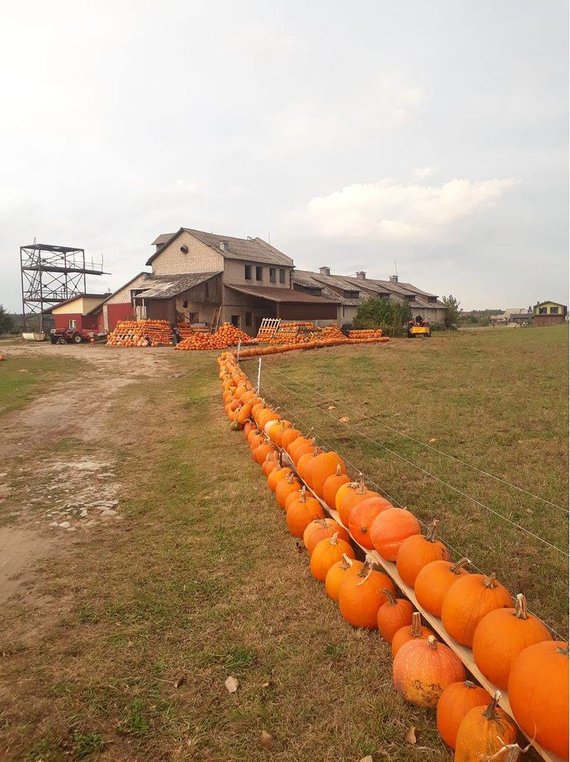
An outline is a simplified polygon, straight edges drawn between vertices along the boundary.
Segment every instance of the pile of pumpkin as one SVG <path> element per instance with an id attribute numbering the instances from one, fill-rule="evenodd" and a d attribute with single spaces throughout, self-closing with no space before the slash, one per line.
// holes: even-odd
<path id="1" fill-rule="evenodd" d="M 247 349 L 240 353 L 240 357 L 244 358 L 284 353 L 290 351 L 307 350 L 342 345 L 347 345 L 369 343 L 385 343 L 391 341 L 388 337 L 353 339 L 348 338 L 342 334 L 342 338 L 326 338 L 312 339 L 308 341 L 300 343 L 288 343 L 271 345 L 266 347 L 259 347 Z"/>
<path id="2" fill-rule="evenodd" d="M 376 568 L 371 554 L 358 561 L 352 541 L 394 563 L 403 583 L 413 589 L 420 607 L 440 620 L 451 638 L 473 651 L 473 658 L 481 673 L 499 689 L 507 690 L 512 711 L 521 729 L 550 752 L 568 759 L 568 643 L 553 641 L 545 624 L 528 612 L 524 595 L 518 595 L 515 602 L 493 575 L 469 573 L 467 558 L 454 562 L 446 545 L 436 538 L 433 526 L 422 536 L 420 523 L 410 510 L 395 507 L 361 481 L 351 482 L 342 459 L 336 452 L 325 452 L 258 397 L 251 383 L 230 352 L 217 358 L 225 408 L 233 430 L 244 430 L 254 461 L 260 465 L 280 508 L 284 511 L 289 532 L 302 540 L 309 554 L 311 575 L 323 583 L 326 594 L 337 603 L 342 615 L 352 626 L 379 630 L 381 637 L 392 645 L 394 686 L 406 700 L 418 706 L 435 708 L 438 729 L 445 743 L 455 750 L 455 761 L 518 760 L 517 729 L 509 716 L 498 706 L 499 690 L 490 700 L 488 692 L 468 679 L 463 662 L 421 619 L 409 600 L 400 596 L 390 576 Z M 325 514 L 321 500 L 325 504 L 337 520 Z"/>
<path id="3" fill-rule="evenodd" d="M 353 329 L 348 332 L 348 337 L 356 339 L 361 338 L 379 338 L 383 336 L 383 331 L 379 328 L 375 329 Z"/>
<path id="4" fill-rule="evenodd" d="M 191 332 L 176 346 L 176 350 L 200 350 L 223 349 L 236 345 L 241 342 L 243 344 L 252 342 L 252 339 L 245 332 L 233 325 L 226 322 L 215 333 Z"/>
<path id="5" fill-rule="evenodd" d="M 168 321 L 160 320 L 142 320 L 138 321 L 119 321 L 114 329 L 107 337 L 107 345 L 115 346 L 128 347 L 167 346 L 172 344 L 172 331 Z"/>

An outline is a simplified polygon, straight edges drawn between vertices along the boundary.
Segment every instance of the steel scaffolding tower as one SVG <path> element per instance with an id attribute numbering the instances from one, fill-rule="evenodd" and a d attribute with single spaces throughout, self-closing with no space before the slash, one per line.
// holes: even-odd
<path id="1" fill-rule="evenodd" d="M 26 319 L 39 314 L 40 332 L 43 332 L 43 317 L 45 308 L 58 304 L 86 291 L 86 275 L 103 275 L 103 258 L 97 263 L 93 259 L 86 261 L 84 249 L 72 247 L 33 243 L 35 244 L 20 247 L 20 258 L 24 331 L 26 327 Z"/>

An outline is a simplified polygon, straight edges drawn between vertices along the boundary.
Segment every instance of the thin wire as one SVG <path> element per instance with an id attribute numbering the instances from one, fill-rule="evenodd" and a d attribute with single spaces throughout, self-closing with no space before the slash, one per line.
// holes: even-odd
<path id="1" fill-rule="evenodd" d="M 519 529 L 539 542 L 549 547 L 562 555 L 567 557 L 570 555 L 556 546 L 500 513 L 459 489 L 410 460 L 406 458 L 390 448 L 373 439 L 363 432 L 351 425 L 347 423 L 342 425 L 344 425 L 375 445 L 389 452 L 408 464 L 413 467 L 446 486 L 450 489 L 459 494 L 515 527 Z M 277 380 L 276 383 L 297 396 L 308 404 L 321 410 L 317 405 L 281 382 Z M 336 419 L 329 411 L 326 411 L 329 417 Z"/>
<path id="2" fill-rule="evenodd" d="M 389 498 L 391 502 L 403 508 L 402 504 L 390 496 L 386 491 L 381 488 L 379 484 L 365 474 L 338 450 L 333 448 L 331 444 L 319 436 L 319 441 L 331 450 L 339 453 L 344 461 L 360 475 L 366 478 L 366 482 L 372 485 Z M 279 404 L 279 409 L 286 411 L 292 420 L 298 421 L 305 431 L 312 431 L 313 427 L 309 428 L 305 422 L 289 408 L 281 403 L 279 399 L 271 392 L 264 394 Z M 536 614 L 533 614 L 558 640 L 566 642 L 567 638 L 558 632 Z M 455 548 L 448 542 L 440 537 L 440 541 L 460 558 L 467 558 L 467 554 L 462 551 Z M 487 573 L 469 559 L 469 565 L 481 574 L 487 576 Z M 430 526 L 416 516 L 420 525 L 426 529 Z M 320 408 L 316 407 L 321 412 Z"/>
<path id="3" fill-rule="evenodd" d="M 366 479 L 366 482 L 374 486 L 389 498 L 392 503 L 402 508 L 402 504 L 395 500 L 372 479 L 367 476 L 341 452 L 336 449 L 319 435 L 318 440 L 330 450 L 337 451 L 342 457 L 343 461 L 353 468 L 357 473 Z M 286 411 L 292 420 L 296 421 L 302 426 L 305 431 L 312 431 L 312 427 L 309 429 L 303 420 L 286 406 L 270 391 L 267 396 L 279 404 L 279 409 Z M 537 615 L 533 613 L 533 616 L 544 624 L 547 629 L 560 641 L 566 642 L 566 638 L 557 631 Z M 456 554 L 460 558 L 467 558 L 467 554 L 462 551 L 457 549 L 448 542 L 440 537 L 440 541 Z M 481 574 L 487 576 L 486 572 L 475 564 L 469 558 L 469 565 Z M 416 517 L 421 526 L 426 529 L 430 526 L 417 517 Z"/>
<path id="4" fill-rule="evenodd" d="M 476 466 L 466 462 L 455 456 L 403 432 L 379 421 L 377 417 L 368 415 L 362 411 L 353 407 L 349 409 L 360 415 L 362 420 L 369 420 L 386 429 L 433 451 L 440 455 L 448 458 L 501 483 L 526 495 L 560 510 L 567 514 L 569 510 L 506 480 Z M 300 382 L 273 368 L 272 372 L 282 376 L 295 384 L 300 384 Z M 316 388 L 303 382 L 303 385 L 316 392 L 322 397 L 325 397 Z"/>

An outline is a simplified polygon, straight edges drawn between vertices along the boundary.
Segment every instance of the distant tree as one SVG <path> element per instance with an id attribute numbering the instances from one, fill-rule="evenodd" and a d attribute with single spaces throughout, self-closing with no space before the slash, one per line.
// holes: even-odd
<path id="1" fill-rule="evenodd" d="M 442 297 L 442 301 L 446 307 L 445 312 L 444 321 L 446 329 L 456 329 L 460 319 L 461 312 L 460 303 L 456 298 L 451 295 Z"/>
<path id="2" fill-rule="evenodd" d="M 372 298 L 365 301 L 360 304 L 353 322 L 355 328 L 360 329 L 368 329 L 381 328 L 384 333 L 392 336 L 403 334 L 404 326 L 411 318 L 411 309 L 408 302 L 401 302 L 384 298 Z"/>
<path id="3" fill-rule="evenodd" d="M 0 305 L 0 334 L 10 333 L 15 330 L 14 321 L 12 316 L 6 311 L 2 305 Z"/>

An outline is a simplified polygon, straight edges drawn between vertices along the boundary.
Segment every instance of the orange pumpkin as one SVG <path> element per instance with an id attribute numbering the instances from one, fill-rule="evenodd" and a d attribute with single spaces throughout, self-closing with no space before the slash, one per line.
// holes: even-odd
<path id="1" fill-rule="evenodd" d="M 485 677 L 501 689 L 506 690 L 512 663 L 521 651 L 533 644 L 552 639 L 548 628 L 538 619 L 528 613 L 525 595 L 518 594 L 515 601 L 515 608 L 506 608 L 496 609 L 485 615 L 476 627 L 473 639 L 473 655 L 475 662 Z"/>
<path id="2" fill-rule="evenodd" d="M 279 481 L 275 490 L 275 495 L 278 503 L 281 508 L 285 509 L 285 501 L 290 494 L 296 491 L 300 491 L 302 486 L 300 481 L 295 476 L 294 472 L 291 471 L 284 480 Z"/>
<path id="3" fill-rule="evenodd" d="M 310 559 L 310 569 L 313 576 L 317 579 L 324 582 L 331 566 L 346 556 L 350 558 L 354 558 L 354 552 L 351 546 L 347 541 L 338 538 L 338 534 L 336 532 L 332 537 L 323 539 L 315 546 Z"/>
<path id="4" fill-rule="evenodd" d="M 322 518 L 311 522 L 307 527 L 303 535 L 303 542 L 308 551 L 310 557 L 315 547 L 320 541 L 331 537 L 336 533 L 340 539 L 349 542 L 349 536 L 345 529 L 338 524 L 333 518 Z"/>
<path id="5" fill-rule="evenodd" d="M 381 556 L 387 560 L 395 561 L 401 544 L 406 538 L 420 533 L 421 529 L 418 521 L 412 513 L 402 508 L 391 507 L 379 514 L 373 523 L 369 533 L 374 547 Z"/>
<path id="6" fill-rule="evenodd" d="M 377 618 L 377 623 L 380 634 L 385 641 L 391 643 L 396 632 L 403 627 L 410 626 L 412 622 L 412 616 L 414 612 L 413 605 L 406 599 L 397 599 L 391 591 L 385 590 L 387 601 L 379 607 Z"/>
<path id="7" fill-rule="evenodd" d="M 448 590 L 443 600 L 441 617 L 443 625 L 449 634 L 461 644 L 468 647 L 472 646 L 475 629 L 485 615 L 496 608 L 512 607 L 513 603 L 509 593 L 496 579 L 494 574 L 487 576 L 480 574 L 470 574 L 459 578 Z"/>
<path id="8" fill-rule="evenodd" d="M 445 688 L 452 683 L 466 679 L 465 669 L 462 662 L 448 646 L 438 642 L 434 636 L 430 635 L 427 640 L 421 639 L 413 639 L 402 645 L 393 661 L 393 677 L 396 690 L 409 702 L 417 706 L 428 708 L 434 708 Z"/>
<path id="9" fill-rule="evenodd" d="M 268 454 L 272 452 L 276 452 L 275 446 L 270 443 L 264 443 L 266 444 L 261 444 L 252 451 L 252 459 L 260 465 L 262 465 L 266 458 Z"/>
<path id="10" fill-rule="evenodd" d="M 295 428 L 287 428 L 287 430 L 283 432 L 281 439 L 281 448 L 288 450 L 289 445 L 297 438 L 301 436 L 301 432 Z"/>
<path id="11" fill-rule="evenodd" d="M 287 509 L 287 526 L 289 531 L 293 536 L 301 538 L 308 524 L 312 521 L 318 518 L 324 518 L 324 513 L 318 501 L 314 498 L 306 495 L 305 487 L 303 487 L 300 497 L 292 501 Z"/>
<path id="12" fill-rule="evenodd" d="M 464 558 L 457 562 L 435 561 L 428 563 L 418 574 L 415 583 L 415 594 L 418 601 L 423 608 L 437 617 L 441 617 L 441 607 L 445 596 L 451 585 L 455 583 L 459 577 L 469 573 L 464 567 L 469 563 L 468 559 Z"/>
<path id="13" fill-rule="evenodd" d="M 564 759 L 568 759 L 569 743 L 569 695 L 568 691 L 569 677 L 569 651 L 568 644 L 560 641 L 547 641 L 527 647 L 517 656 L 512 665 L 508 683 L 508 695 L 514 716 L 521 729 L 531 738 L 535 737 L 537 741 L 549 751 Z"/>
<path id="14" fill-rule="evenodd" d="M 516 743 L 517 733 L 516 728 L 507 714 L 496 705 L 500 697 L 500 692 L 497 692 L 487 707 L 483 708 L 479 706 L 470 710 L 460 723 L 456 738 L 454 762 L 478 762 L 491 759 L 507 761 L 506 751 L 501 756 L 496 756 L 505 746 Z M 518 754 L 514 759 L 518 759 Z"/>
<path id="15" fill-rule="evenodd" d="M 317 447 L 313 447 L 310 451 L 305 453 L 300 456 L 296 464 L 296 470 L 301 479 L 312 489 L 312 485 L 309 476 L 309 470 L 311 465 L 318 455 L 322 453 L 321 449 Z"/>
<path id="16" fill-rule="evenodd" d="M 338 489 L 344 484 L 350 483 L 350 478 L 337 465 L 337 469 L 335 473 L 327 478 L 324 484 L 322 496 L 324 501 L 331 510 L 335 510 L 335 499 Z"/>
<path id="17" fill-rule="evenodd" d="M 344 462 L 336 452 L 331 451 L 329 452 L 321 452 L 310 464 L 307 469 L 307 473 L 308 483 L 319 497 L 323 497 L 325 483 L 329 476 L 337 474 L 339 472 L 346 473 Z"/>
<path id="18" fill-rule="evenodd" d="M 362 567 L 362 562 L 352 559 L 347 556 L 343 556 L 341 560 L 332 565 L 327 573 L 325 581 L 325 590 L 329 598 L 334 600 L 338 600 L 339 590 L 346 573 L 357 573 Z"/>
<path id="19" fill-rule="evenodd" d="M 267 480 L 269 488 L 275 493 L 277 486 L 281 480 L 285 479 L 289 474 L 293 473 L 291 469 L 287 467 L 279 467 L 279 466 L 271 471 L 268 476 Z"/>
<path id="20" fill-rule="evenodd" d="M 458 730 L 463 719 L 470 710 L 476 707 L 488 706 L 489 696 L 486 690 L 467 680 L 463 682 L 455 682 L 447 686 L 438 700 L 436 714 L 437 728 L 444 742 L 453 749 L 455 749 Z"/>
<path id="21" fill-rule="evenodd" d="M 426 639 L 431 635 L 435 635 L 432 629 L 421 624 L 421 615 L 417 612 L 413 612 L 412 617 L 412 621 L 410 625 L 406 625 L 397 630 L 392 639 L 392 655 L 394 658 L 403 645 L 410 640 L 417 639 Z"/>
<path id="22" fill-rule="evenodd" d="M 394 593 L 395 588 L 391 580 L 387 575 L 372 568 L 374 562 L 368 556 L 365 562 L 356 575 L 345 575 L 339 590 L 338 602 L 341 614 L 352 626 L 373 629 L 377 629 L 377 614 L 380 607 L 386 600 L 385 588 Z"/>
<path id="23" fill-rule="evenodd" d="M 262 465 L 262 470 L 266 477 L 270 477 L 269 476 L 273 470 L 280 467 L 279 460 L 279 453 L 275 451 L 271 451 L 263 462 Z"/>
<path id="24" fill-rule="evenodd" d="M 436 522 L 434 521 L 428 530 L 425 536 L 416 534 L 408 537 L 402 543 L 398 551 L 396 559 L 397 570 L 403 582 L 410 587 L 414 587 L 417 576 L 421 569 L 429 563 L 434 561 L 441 560 L 447 561 L 451 560 L 450 552 L 443 542 L 436 539 L 435 532 Z"/>
<path id="25" fill-rule="evenodd" d="M 295 465 L 296 465 L 299 459 L 303 454 L 311 452 L 315 445 L 314 439 L 311 439 L 301 436 L 293 440 L 287 449 L 288 454 Z"/>
<path id="26" fill-rule="evenodd" d="M 285 499 L 285 504 L 284 508 L 286 512 L 291 504 L 296 500 L 300 498 L 303 493 L 304 486 L 300 482 L 298 488 L 288 494 Z"/>
<path id="27" fill-rule="evenodd" d="M 348 527 L 350 513 L 353 507 L 368 498 L 376 497 L 380 497 L 378 493 L 371 491 L 366 488 L 362 479 L 357 483 L 353 482 L 341 485 L 336 494 L 335 501 L 335 506 L 344 525 Z"/>
<path id="28" fill-rule="evenodd" d="M 373 497 L 362 501 L 355 505 L 350 512 L 348 525 L 350 533 L 357 543 L 366 548 L 371 549 L 373 548 L 370 532 L 372 524 L 378 515 L 389 508 L 393 507 L 389 502 L 380 497 Z"/>

